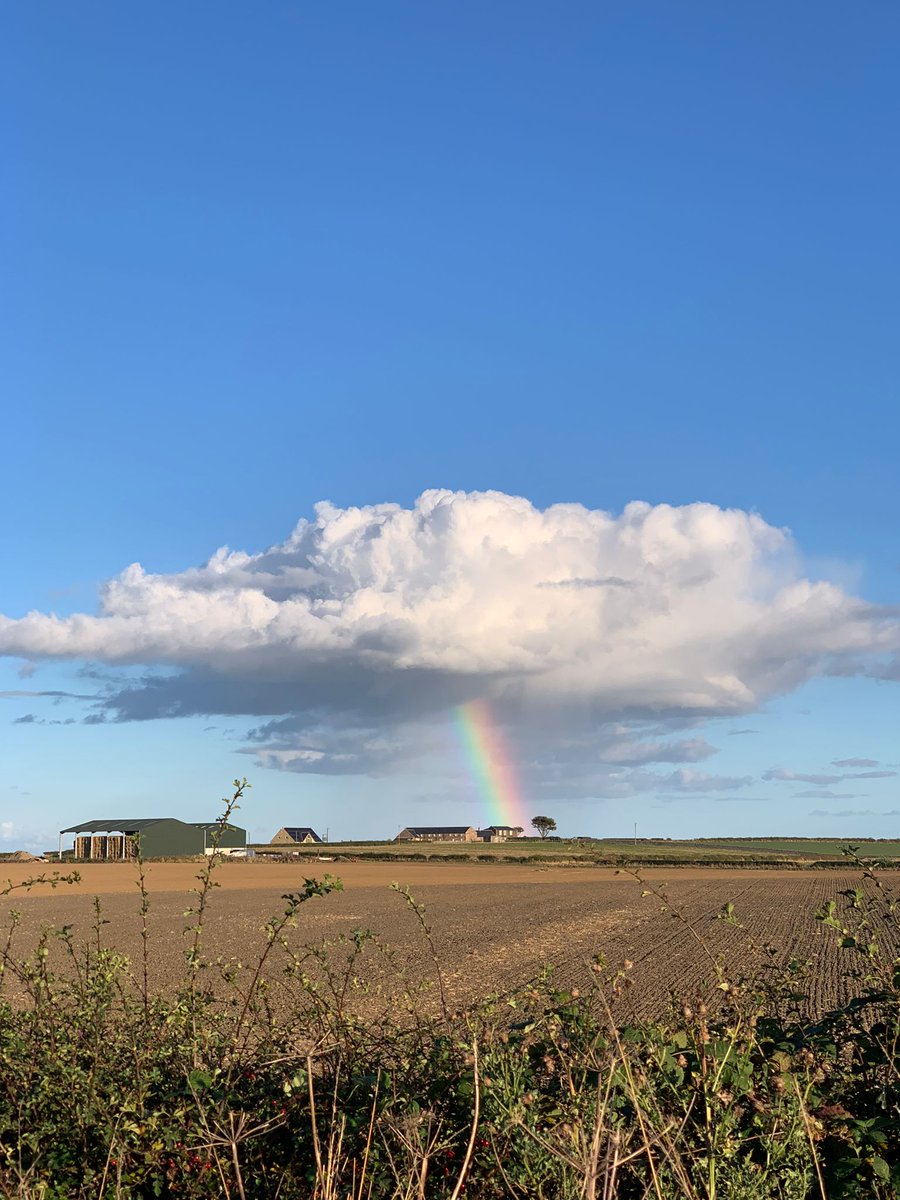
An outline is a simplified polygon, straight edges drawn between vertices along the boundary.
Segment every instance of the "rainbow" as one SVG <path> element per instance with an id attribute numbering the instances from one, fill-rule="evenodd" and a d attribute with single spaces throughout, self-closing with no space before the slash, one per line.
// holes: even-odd
<path id="1" fill-rule="evenodd" d="M 527 830 L 529 824 L 523 797 L 513 761 L 501 732 L 493 718 L 487 700 L 476 700 L 457 707 L 453 711 L 454 720 L 462 742 L 471 772 L 488 810 L 489 824 L 512 826 Z"/>

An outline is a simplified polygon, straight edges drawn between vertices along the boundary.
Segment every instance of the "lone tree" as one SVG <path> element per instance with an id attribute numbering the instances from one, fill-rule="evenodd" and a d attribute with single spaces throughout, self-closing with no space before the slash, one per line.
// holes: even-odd
<path id="1" fill-rule="evenodd" d="M 533 818 L 531 822 L 532 826 L 539 832 L 541 838 L 545 839 L 549 833 L 556 831 L 557 827 L 556 822 L 553 818 L 546 816 L 538 815 Z"/>

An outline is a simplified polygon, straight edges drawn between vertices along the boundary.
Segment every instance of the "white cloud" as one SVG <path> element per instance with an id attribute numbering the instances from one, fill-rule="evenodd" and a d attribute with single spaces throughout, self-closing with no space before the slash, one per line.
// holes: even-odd
<path id="1" fill-rule="evenodd" d="M 391 504 L 343 510 L 324 503 L 283 542 L 257 555 L 220 549 L 205 565 L 174 574 L 149 574 L 135 563 L 103 588 L 98 615 L 0 617 L 0 653 L 36 661 L 59 658 L 154 668 L 158 672 L 105 690 L 99 709 L 115 720 L 195 714 L 250 714 L 274 720 L 259 744 L 275 764 L 305 771 L 336 756 L 304 735 L 312 728 L 359 731 L 360 750 L 341 744 L 335 754 L 359 756 L 350 769 L 367 770 L 367 746 L 382 765 L 394 752 L 378 732 L 421 722 L 471 698 L 488 696 L 505 722 L 525 730 L 545 749 L 560 731 L 591 731 L 624 724 L 619 746 L 608 735 L 585 753 L 597 763 L 638 765 L 649 761 L 696 762 L 714 751 L 701 739 L 640 741 L 640 722 L 657 721 L 665 735 L 681 722 L 743 713 L 825 671 L 863 669 L 872 656 L 900 649 L 898 619 L 828 583 L 805 579 L 791 537 L 754 514 L 700 503 L 681 507 L 632 503 L 619 516 L 569 503 L 538 510 L 525 499 L 494 493 L 429 491 L 410 510 Z"/>
<path id="2" fill-rule="evenodd" d="M 762 696 L 795 685 L 821 667 L 823 658 L 896 643 L 897 624 L 827 583 L 810 583 L 790 571 L 790 538 L 753 514 L 698 504 L 677 508 L 633 503 L 619 517 L 573 505 L 556 505 L 541 513 L 525 500 L 494 493 L 473 494 L 426 492 L 410 511 L 393 505 L 341 510 L 322 503 L 313 522 L 302 521 L 287 541 L 257 556 L 220 549 L 205 566 L 173 575 L 151 575 L 135 563 L 104 588 L 100 615 L 63 618 L 36 613 L 17 620 L 0 619 L 0 652 L 11 655 L 203 666 L 240 675 L 288 678 L 314 660 L 352 660 L 388 671 L 433 670 L 465 675 L 510 676 L 544 693 L 581 694 L 617 708 L 628 705 L 724 711 L 752 708 Z M 566 586 L 592 578 L 616 581 L 617 586 Z"/>

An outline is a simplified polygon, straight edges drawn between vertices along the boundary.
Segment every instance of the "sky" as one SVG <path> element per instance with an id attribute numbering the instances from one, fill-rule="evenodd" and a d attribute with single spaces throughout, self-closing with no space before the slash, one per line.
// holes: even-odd
<path id="1" fill-rule="evenodd" d="M 338 837 L 391 837 L 405 824 L 476 824 L 549 813 L 563 834 L 889 836 L 900 836 L 900 549 L 897 544 L 898 367 L 900 12 L 895 5 L 669 4 L 411 3 L 109 4 L 48 2 L 7 10 L 0 54 L 4 155 L 0 192 L 3 489 L 0 501 L 0 849 L 52 847 L 61 826 L 105 816 L 212 817 L 236 775 L 253 784 L 239 817 L 255 841 L 290 823 Z"/>

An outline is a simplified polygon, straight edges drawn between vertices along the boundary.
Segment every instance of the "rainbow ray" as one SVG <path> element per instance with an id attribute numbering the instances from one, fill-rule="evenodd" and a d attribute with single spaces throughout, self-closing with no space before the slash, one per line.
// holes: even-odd
<path id="1" fill-rule="evenodd" d="M 527 828 L 528 823 L 524 800 L 513 760 L 501 731 L 494 720 L 487 700 L 475 700 L 454 709 L 454 717 L 472 774 L 488 810 L 490 824 Z"/>

